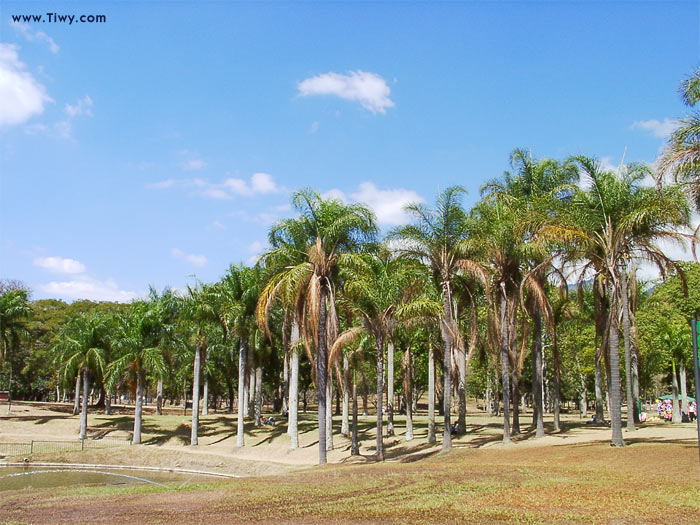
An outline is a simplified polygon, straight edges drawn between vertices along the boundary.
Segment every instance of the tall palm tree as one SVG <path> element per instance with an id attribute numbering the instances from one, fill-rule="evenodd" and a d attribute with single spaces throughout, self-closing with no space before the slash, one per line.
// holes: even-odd
<path id="1" fill-rule="evenodd" d="M 23 289 L 6 289 L 0 296 L 0 337 L 2 344 L 0 351 L 0 363 L 6 360 L 10 362 L 9 370 L 10 368 L 8 391 L 8 413 L 11 413 L 12 374 L 13 368 L 9 356 L 10 352 L 17 348 L 21 337 L 27 333 L 26 322 L 31 317 L 31 308 L 29 303 L 28 292 Z"/>
<path id="2" fill-rule="evenodd" d="M 593 270 L 605 286 L 609 304 L 605 333 L 609 358 L 609 388 L 611 407 L 612 445 L 623 446 L 621 411 L 619 336 L 618 322 L 621 309 L 621 272 L 629 260 L 645 260 L 656 264 L 662 272 L 671 267 L 681 268 L 659 248 L 658 243 L 663 240 L 685 245 L 688 241 L 695 243 L 698 239 L 687 231 L 690 225 L 690 208 L 679 186 L 666 186 L 662 192 L 641 186 L 642 180 L 650 174 L 649 167 L 635 164 L 624 166 L 618 174 L 603 169 L 596 159 L 581 156 L 574 159 L 581 173 L 591 185 L 589 189 L 576 191 L 570 204 L 557 219 L 556 224 L 544 226 L 540 233 L 571 241 L 572 258 L 585 262 L 580 275 L 585 275 L 588 270 Z M 632 417 L 632 410 L 628 410 L 628 417 Z"/>
<path id="3" fill-rule="evenodd" d="M 530 314 L 533 322 L 531 351 L 533 375 L 533 398 L 535 402 L 535 417 L 536 437 L 544 436 L 542 396 L 543 384 L 542 364 L 543 360 L 542 345 L 543 319 L 550 318 L 551 305 L 548 304 L 545 286 L 547 267 L 554 268 L 550 263 L 552 250 L 556 251 L 556 247 L 538 244 L 535 234 L 542 224 L 555 216 L 559 207 L 569 202 L 574 189 L 574 184 L 578 179 L 578 174 L 574 164 L 568 161 L 561 163 L 552 159 L 535 159 L 530 152 L 523 149 L 517 149 L 511 154 L 510 163 L 514 173 L 506 172 L 502 178 L 488 182 L 481 190 L 486 197 L 506 196 L 512 199 L 518 199 L 523 210 L 518 230 L 523 236 L 524 270 L 528 272 L 520 288 L 529 291 L 526 311 Z M 554 392 L 554 429 L 559 430 L 559 383 L 558 356 L 555 355 Z"/>
<path id="4" fill-rule="evenodd" d="M 162 313 L 157 304 L 140 301 L 131 304 L 128 312 L 120 318 L 114 341 L 114 345 L 119 357 L 107 367 L 108 384 L 114 388 L 125 372 L 136 377 L 136 399 L 133 438 L 133 443 L 137 444 L 141 443 L 142 412 L 143 402 L 143 389 L 147 373 L 151 372 L 159 376 L 165 373 L 166 365 L 160 348 Z"/>
<path id="5" fill-rule="evenodd" d="M 461 199 L 465 191 L 462 187 L 455 186 L 448 188 L 439 194 L 434 210 L 421 204 L 410 204 L 405 208 L 414 220 L 413 224 L 401 227 L 390 232 L 388 239 L 398 241 L 398 251 L 405 256 L 427 263 L 432 271 L 434 281 L 442 293 L 443 309 L 440 322 L 444 357 L 443 364 L 443 392 L 444 426 L 442 447 L 444 451 L 451 448 L 451 396 L 452 356 L 458 331 L 453 296 L 453 278 L 462 267 L 470 254 L 467 247 L 466 215 L 461 205 Z"/>
<path id="6" fill-rule="evenodd" d="M 247 354 L 249 350 L 249 341 L 255 328 L 255 310 L 258 298 L 262 289 L 262 277 L 259 269 L 250 268 L 240 265 L 236 266 L 232 265 L 213 291 L 216 295 L 218 318 L 230 340 L 238 342 L 238 398 L 237 421 L 237 447 L 243 447 L 245 442 L 245 406 L 246 390 Z"/>
<path id="7" fill-rule="evenodd" d="M 357 252 L 374 240 L 377 230 L 373 213 L 367 207 L 357 204 L 346 205 L 335 199 L 324 199 L 315 191 L 307 189 L 292 194 L 292 203 L 299 215 L 296 219 L 284 221 L 276 226 L 271 234 L 287 240 L 281 250 L 290 251 L 305 249 L 304 253 L 291 254 L 290 263 L 273 276 L 264 295 L 269 298 L 277 287 L 295 290 L 304 289 L 303 294 L 295 294 L 304 297 L 302 335 L 308 347 L 312 342 L 315 349 L 314 363 L 318 398 L 319 445 L 319 464 L 326 464 L 326 441 L 327 435 L 326 412 L 328 377 L 328 339 L 337 334 L 337 317 L 335 313 L 335 286 L 338 258 L 341 254 Z M 310 334 L 306 333 L 307 321 L 310 326 Z M 267 298 L 260 304 L 268 304 Z"/>
<path id="8" fill-rule="evenodd" d="M 96 375 L 104 375 L 106 364 L 105 354 L 109 345 L 109 327 L 108 320 L 98 313 L 80 315 L 68 322 L 60 331 L 57 337 L 57 343 L 54 347 L 57 361 L 65 371 L 76 371 L 83 379 L 83 390 L 81 416 L 80 438 L 85 440 L 87 431 L 87 423 L 88 397 L 90 382 L 90 373 L 92 372 Z"/>
<path id="9" fill-rule="evenodd" d="M 664 151 L 659 160 L 658 167 L 659 182 L 662 175 L 669 172 L 673 174 L 676 182 L 682 184 L 688 192 L 697 209 L 700 210 L 700 111 L 694 109 L 690 114 L 678 121 L 678 127 L 671 135 Z M 694 108 L 700 99 L 700 69 L 697 69 L 681 82 L 679 90 L 683 101 L 687 106 Z"/>
<path id="10" fill-rule="evenodd" d="M 376 346 L 377 374 L 377 438 L 376 455 L 379 460 L 384 460 L 383 433 L 384 350 L 384 344 L 392 335 L 398 321 L 429 317 L 435 318 L 440 316 L 441 310 L 440 304 L 420 295 L 420 285 L 424 271 L 421 265 L 399 258 L 393 258 L 385 247 L 376 254 L 344 254 L 340 256 L 341 277 L 344 283 L 344 290 L 352 309 L 362 320 L 364 326 L 350 328 L 339 335 L 331 350 L 330 361 L 335 361 L 341 348 L 350 341 L 367 332 L 373 336 Z M 389 375 L 388 381 L 393 381 L 393 375 Z"/>

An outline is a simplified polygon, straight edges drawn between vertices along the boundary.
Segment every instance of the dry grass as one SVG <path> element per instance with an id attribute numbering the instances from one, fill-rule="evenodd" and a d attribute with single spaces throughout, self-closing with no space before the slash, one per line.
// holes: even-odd
<path id="1" fill-rule="evenodd" d="M 427 453 L 428 457 L 401 462 L 332 465 L 279 476 L 245 479 L 171 490 L 147 487 L 114 488 L 96 487 L 75 489 L 22 491 L 0 494 L 0 516 L 9 521 L 34 523 L 111 522 L 166 522 L 211 523 L 257 521 L 276 522 L 411 522 L 429 523 L 439 521 L 481 523 L 485 522 L 674 523 L 698 523 L 700 515 L 700 472 L 695 444 L 671 443 L 633 443 L 623 449 L 615 449 L 603 444 L 582 444 L 547 447 L 509 447 L 455 450 L 449 453 Z"/>

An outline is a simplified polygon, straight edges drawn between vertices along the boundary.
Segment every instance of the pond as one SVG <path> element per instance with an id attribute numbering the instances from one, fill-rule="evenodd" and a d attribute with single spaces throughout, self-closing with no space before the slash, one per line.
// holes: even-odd
<path id="1" fill-rule="evenodd" d="M 134 469 L 126 469 L 94 468 L 64 466 L 38 467 L 0 467 L 0 491 L 39 488 L 46 488 L 85 485 L 122 486 L 141 484 L 149 484 L 162 486 L 175 487 L 193 483 L 222 480 L 226 478 L 201 474 L 177 472 L 163 472 Z"/>

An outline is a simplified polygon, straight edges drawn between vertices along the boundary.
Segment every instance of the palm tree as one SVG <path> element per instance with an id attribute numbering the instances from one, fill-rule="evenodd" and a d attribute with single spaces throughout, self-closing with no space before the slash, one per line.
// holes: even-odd
<path id="1" fill-rule="evenodd" d="M 551 307 L 548 303 L 545 288 L 547 266 L 552 267 L 550 263 L 552 250 L 556 251 L 556 247 L 537 243 L 536 233 L 542 223 L 555 216 L 559 207 L 570 200 L 578 174 L 572 162 L 561 163 L 552 159 L 534 159 L 531 153 L 523 149 L 517 149 L 511 154 L 510 163 L 515 173 L 506 172 L 502 178 L 487 183 L 481 190 L 488 197 L 504 196 L 519 200 L 523 210 L 518 230 L 523 236 L 523 254 L 525 258 L 523 264 L 530 270 L 520 288 L 529 291 L 526 311 L 530 314 L 533 322 L 533 339 L 531 349 L 533 376 L 533 398 L 535 402 L 534 426 L 536 427 L 536 437 L 542 437 L 544 433 L 542 395 L 543 385 L 542 362 L 542 341 L 543 319 L 551 319 Z M 558 355 L 555 354 L 554 393 L 554 429 L 559 430 L 559 384 Z M 549 323 L 552 333 L 554 327 Z"/>
<path id="2" fill-rule="evenodd" d="M 697 209 L 700 210 L 700 114 L 699 110 L 693 110 L 690 114 L 678 121 L 678 127 L 671 135 L 664 151 L 659 160 L 658 167 L 659 183 L 663 174 L 671 172 L 676 182 L 682 184 L 686 189 Z M 695 107 L 700 99 L 700 69 L 697 69 L 681 82 L 679 90 L 683 101 L 688 107 Z"/>
<path id="3" fill-rule="evenodd" d="M 237 422 L 237 447 L 243 447 L 245 442 L 245 412 L 247 357 L 250 337 L 255 329 L 255 309 L 262 287 L 262 278 L 260 270 L 242 266 L 236 266 L 232 265 L 213 291 L 216 296 L 217 308 L 219 321 L 231 341 L 238 341 L 238 399 Z"/>
<path id="4" fill-rule="evenodd" d="M 8 361 L 10 369 L 8 391 L 8 415 L 11 411 L 12 373 L 13 369 L 9 354 L 18 347 L 20 339 L 27 331 L 25 323 L 31 315 L 31 309 L 28 298 L 28 292 L 23 289 L 11 289 L 4 290 L 0 297 L 0 338 L 2 341 L 2 347 L 0 350 L 0 362 Z"/>
<path id="5" fill-rule="evenodd" d="M 469 253 L 466 248 L 466 216 L 460 202 L 465 190 L 456 186 L 448 188 L 439 194 L 435 208 L 431 209 L 421 204 L 410 204 L 405 209 L 414 217 L 414 223 L 394 230 L 389 235 L 389 239 L 398 241 L 398 250 L 402 255 L 428 264 L 432 272 L 434 281 L 442 293 L 442 313 L 440 322 L 444 356 L 443 365 L 443 392 L 444 426 L 442 447 L 444 451 L 451 448 L 451 426 L 450 421 L 451 399 L 452 354 L 457 335 L 457 329 L 453 291 L 453 279 L 468 258 Z M 460 392 L 464 387 L 460 385 Z"/>
<path id="6" fill-rule="evenodd" d="M 58 342 L 54 348 L 57 360 L 66 371 L 76 371 L 79 376 L 82 372 L 83 384 L 83 390 L 80 433 L 80 438 L 85 440 L 87 431 L 87 410 L 91 371 L 96 375 L 104 375 L 106 364 L 105 356 L 109 345 L 108 320 L 98 313 L 80 315 L 70 321 L 62 328 L 57 337 Z"/>
<path id="7" fill-rule="evenodd" d="M 163 375 L 166 370 L 165 362 L 160 346 L 162 333 L 161 329 L 162 317 L 158 303 L 149 303 L 142 301 L 131 303 L 128 313 L 119 319 L 114 345 L 119 357 L 109 365 L 107 369 L 109 387 L 114 387 L 125 372 L 135 376 L 136 382 L 136 400 L 133 439 L 134 444 L 141 444 L 142 411 L 143 401 L 143 388 L 147 373 L 151 372 L 159 376 Z"/>
<path id="8" fill-rule="evenodd" d="M 337 200 L 323 198 L 316 192 L 307 189 L 292 194 L 292 204 L 300 215 L 295 219 L 284 221 L 275 226 L 270 234 L 271 238 L 278 237 L 281 242 L 277 245 L 273 242 L 271 251 L 263 257 L 268 260 L 278 250 L 280 261 L 288 257 L 289 262 L 275 273 L 263 294 L 262 309 L 267 309 L 268 299 L 283 288 L 303 300 L 303 320 L 300 325 L 301 336 L 308 348 L 312 341 L 316 351 L 312 362 L 315 366 L 318 402 L 319 444 L 319 464 L 326 464 L 327 418 L 326 409 L 328 385 L 328 343 L 332 343 L 337 330 L 337 316 L 335 312 L 335 285 L 338 258 L 341 254 L 357 252 L 374 239 L 377 231 L 373 213 L 367 208 L 358 204 L 347 205 Z M 306 325 L 310 325 L 311 334 L 307 334 Z"/>
<path id="9" fill-rule="evenodd" d="M 681 268 L 667 257 L 657 244 L 664 240 L 685 245 L 687 241 L 697 242 L 696 236 L 680 231 L 690 227 L 690 208 L 679 186 L 666 186 L 662 192 L 641 186 L 642 180 L 651 173 L 646 166 L 633 164 L 622 167 L 619 174 L 602 169 L 597 159 L 576 156 L 575 160 L 581 173 L 590 183 L 590 189 L 576 191 L 569 206 L 557 219 L 556 223 L 544 226 L 540 233 L 571 241 L 571 257 L 585 263 L 581 270 L 582 277 L 590 269 L 594 271 L 605 287 L 609 304 L 605 335 L 609 357 L 609 388 L 611 407 L 612 445 L 623 446 L 621 411 L 619 336 L 618 322 L 621 305 L 621 272 L 630 260 L 647 260 L 657 265 L 663 272 L 672 267 Z M 632 417 L 632 411 L 628 410 L 628 417 Z"/>
<path id="10" fill-rule="evenodd" d="M 384 348 L 384 342 L 391 337 L 398 321 L 429 317 L 440 317 L 441 305 L 425 297 L 416 297 L 420 288 L 419 284 L 424 272 L 422 266 L 400 258 L 392 258 L 388 249 L 384 248 L 376 254 L 344 254 L 339 257 L 340 274 L 344 284 L 344 291 L 350 303 L 351 308 L 362 320 L 364 326 L 350 328 L 338 336 L 331 350 L 330 361 L 335 361 L 341 348 L 350 341 L 365 333 L 371 334 L 375 340 L 377 365 L 377 438 L 376 455 L 379 460 L 384 460 L 383 433 Z M 389 374 L 388 381 L 393 381 L 393 375 Z"/>

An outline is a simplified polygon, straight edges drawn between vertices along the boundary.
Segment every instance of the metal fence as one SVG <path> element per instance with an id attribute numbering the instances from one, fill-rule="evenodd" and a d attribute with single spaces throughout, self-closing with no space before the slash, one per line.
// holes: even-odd
<path id="1" fill-rule="evenodd" d="M 85 439 L 84 440 L 62 441 L 33 440 L 29 442 L 16 442 L 12 443 L 0 442 L 0 456 L 24 456 L 41 453 L 48 453 L 72 451 L 80 451 L 90 449 L 97 449 L 114 447 L 131 445 L 131 440 L 109 439 Z"/>

